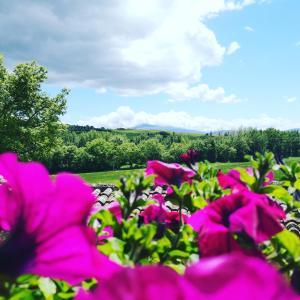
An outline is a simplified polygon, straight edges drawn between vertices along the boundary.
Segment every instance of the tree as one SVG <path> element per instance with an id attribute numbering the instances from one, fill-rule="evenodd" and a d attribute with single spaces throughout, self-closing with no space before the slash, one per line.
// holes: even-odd
<path id="1" fill-rule="evenodd" d="M 66 107 L 66 97 L 68 93 L 68 89 L 63 89 L 57 96 L 51 97 L 42 91 L 41 86 L 47 78 L 47 70 L 43 67 L 38 65 L 34 62 L 21 64 L 17 65 L 13 71 L 9 72 L 4 65 L 3 57 L 0 55 L 0 152 L 9 151 L 17 152 L 22 159 L 45 159 L 52 149 L 57 145 L 60 138 L 60 131 L 64 128 L 58 117 L 64 114 Z"/>
<path id="2" fill-rule="evenodd" d="M 86 160 L 87 158 L 86 164 L 89 168 L 89 170 L 94 171 L 106 170 L 111 168 L 111 160 L 114 153 L 114 144 L 105 140 L 101 138 L 98 138 L 86 144 L 85 151 L 87 153 Z"/>

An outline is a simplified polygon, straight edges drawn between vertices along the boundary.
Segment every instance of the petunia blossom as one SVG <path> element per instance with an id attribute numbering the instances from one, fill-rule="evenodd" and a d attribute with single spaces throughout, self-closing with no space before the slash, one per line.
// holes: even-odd
<path id="1" fill-rule="evenodd" d="M 231 170 L 226 174 L 220 171 L 218 172 L 217 176 L 219 184 L 223 189 L 232 189 L 233 192 L 236 192 L 248 189 L 246 183 L 242 182 L 240 178 L 240 172 L 236 170 L 232 169 L 234 170 Z"/>
<path id="2" fill-rule="evenodd" d="M 285 218 L 285 213 L 279 206 L 271 205 L 268 199 L 265 195 L 260 195 L 245 190 L 221 198 L 213 202 L 205 208 L 194 213 L 189 219 L 189 223 L 198 233 L 198 241 L 200 254 L 203 256 L 212 256 L 234 251 L 245 251 L 234 238 L 233 234 L 246 234 L 254 243 L 258 244 L 269 239 L 283 229 L 279 221 Z"/>
<path id="3" fill-rule="evenodd" d="M 139 215 L 143 218 L 143 222 L 146 224 L 148 224 L 152 222 L 161 223 L 165 221 L 167 215 L 167 211 L 161 206 L 154 205 L 150 205 L 145 208 L 145 210 Z"/>
<path id="4" fill-rule="evenodd" d="M 300 299 L 287 283 L 284 278 L 275 268 L 265 261 L 261 259 L 253 257 L 246 257 L 243 255 L 236 253 L 235 254 L 225 255 L 212 258 L 207 258 L 200 260 L 200 262 L 188 268 L 187 269 L 184 278 L 190 284 L 198 291 L 198 298 L 193 299 L 218 300 L 222 299 L 239 300 L 295 300 Z"/>
<path id="5" fill-rule="evenodd" d="M 184 167 L 177 163 L 169 164 L 156 160 L 152 161 L 147 161 L 147 167 L 145 173 L 147 176 L 155 174 L 156 176 L 154 180 L 155 184 L 160 186 L 167 185 L 175 185 L 180 186 L 184 182 L 191 181 L 191 178 L 196 175 L 193 170 Z"/>
<path id="6" fill-rule="evenodd" d="M 168 267 L 160 266 L 139 266 L 133 269 L 125 268 L 116 273 L 110 278 L 100 282 L 97 288 L 92 292 L 87 292 L 81 289 L 75 300 L 94 300 L 98 299 L 105 300 L 151 300 L 155 299 L 172 300 L 218 300 L 222 299 L 239 300 L 299 300 L 299 298 L 287 283 L 282 275 L 272 266 L 263 260 L 255 258 L 251 258 L 236 254 L 232 254 L 211 258 L 201 259 L 197 264 L 187 268 L 184 275 L 180 275 Z"/>
<path id="7" fill-rule="evenodd" d="M 199 160 L 200 154 L 199 152 L 193 149 L 189 149 L 187 152 L 180 155 L 180 159 L 189 166 L 195 165 L 198 160 Z"/>
<path id="8" fill-rule="evenodd" d="M 108 280 L 101 281 L 96 290 L 89 293 L 81 290 L 75 300 L 94 300 L 98 299 L 105 300 L 151 300 L 155 299 L 174 300 L 185 300 L 198 299 L 198 294 L 195 288 L 184 280 L 185 279 L 170 268 L 163 266 L 138 266 L 134 268 L 126 268 L 115 274 Z"/>
<path id="9" fill-rule="evenodd" d="M 152 222 L 160 223 L 164 223 L 165 224 L 167 228 L 174 229 L 178 227 L 179 225 L 180 220 L 180 216 L 179 212 L 175 211 L 168 211 L 166 207 L 164 206 L 150 205 L 145 208 L 145 209 L 140 215 L 143 219 L 144 224 L 148 224 Z M 183 223 L 188 223 L 188 216 L 184 214 L 181 215 Z"/>
<path id="10" fill-rule="evenodd" d="M 120 267 L 110 261 L 96 249 L 96 238 L 94 232 L 86 224 L 89 213 L 95 200 L 91 188 L 87 185 L 77 176 L 66 174 L 58 174 L 53 182 L 45 168 L 40 163 L 19 163 L 15 154 L 5 154 L 0 156 L 0 173 L 6 181 L 0 185 L 0 225 L 2 229 L 9 230 L 9 235 L 0 248 L 0 273 L 14 277 L 24 273 L 29 273 L 64 280 L 72 284 L 93 277 L 103 278 L 110 275 Z"/>
<path id="11" fill-rule="evenodd" d="M 249 188 L 246 183 L 241 180 L 241 175 L 239 171 L 235 169 L 231 170 L 226 174 L 220 171 L 218 172 L 217 176 L 219 184 L 223 189 L 230 189 L 233 191 L 231 192 L 236 192 L 244 190 L 249 190 Z M 268 172 L 265 178 L 266 180 L 263 184 L 263 186 L 267 186 L 269 185 L 273 182 L 274 178 L 274 174 L 271 170 L 270 172 Z M 254 176 L 253 169 L 251 168 L 247 168 L 246 171 L 249 175 Z"/>

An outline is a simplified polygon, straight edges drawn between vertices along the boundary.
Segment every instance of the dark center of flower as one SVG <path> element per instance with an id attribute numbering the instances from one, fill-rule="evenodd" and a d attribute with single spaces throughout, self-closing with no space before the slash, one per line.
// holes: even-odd
<path id="1" fill-rule="evenodd" d="M 15 277 L 22 273 L 22 271 L 34 256 L 35 255 L 34 251 L 36 247 L 34 238 L 29 236 L 24 233 L 23 226 L 23 222 L 19 222 L 15 229 L 3 243 L 0 248 L 0 274 L 4 274 L 13 277 Z"/>

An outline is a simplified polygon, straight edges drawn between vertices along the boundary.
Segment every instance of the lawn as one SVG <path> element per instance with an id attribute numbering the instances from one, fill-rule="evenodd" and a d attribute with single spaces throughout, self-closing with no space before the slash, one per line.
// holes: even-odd
<path id="1" fill-rule="evenodd" d="M 111 171 L 107 171 L 88 173 L 83 173 L 79 174 L 84 180 L 92 184 L 100 183 L 103 184 L 114 184 L 118 181 L 120 177 L 125 176 L 127 176 L 133 173 L 143 172 L 143 169 L 134 169 L 132 170 L 123 170 Z M 213 165 L 217 168 L 222 170 L 223 172 L 227 172 L 231 169 L 239 167 L 248 167 L 250 164 L 247 162 L 239 162 L 237 163 L 215 163 L 211 164 Z M 286 163 L 290 163 L 295 161 L 300 163 L 300 157 L 293 157 L 291 158 L 285 159 Z M 279 174 L 276 174 L 276 179 L 278 179 Z"/>

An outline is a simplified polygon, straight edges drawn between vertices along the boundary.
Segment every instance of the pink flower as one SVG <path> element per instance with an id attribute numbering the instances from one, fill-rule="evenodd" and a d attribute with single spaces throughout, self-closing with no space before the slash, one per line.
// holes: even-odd
<path id="1" fill-rule="evenodd" d="M 148 224 L 152 222 L 161 223 L 165 221 L 167 215 L 167 211 L 161 206 L 154 205 L 150 205 L 145 208 L 145 210 L 139 215 L 142 217 L 145 224 Z"/>
<path id="2" fill-rule="evenodd" d="M 151 198 L 157 201 L 161 207 L 165 202 L 165 199 L 163 195 L 159 193 L 156 194 L 151 197 Z"/>
<path id="3" fill-rule="evenodd" d="M 108 226 L 106 226 L 106 228 L 105 226 L 101 232 L 102 234 L 97 237 L 97 244 L 102 245 L 100 244 L 104 244 L 107 239 L 113 237 L 114 232 L 113 231 L 112 227 Z"/>
<path id="4" fill-rule="evenodd" d="M 174 230 L 172 231 L 177 231 L 179 226 L 180 218 L 179 212 L 176 211 L 174 212 L 167 211 L 167 210 L 164 206 L 150 205 L 145 208 L 145 210 L 139 216 L 143 217 L 143 221 L 146 225 L 152 222 L 165 224 L 167 228 Z M 188 216 L 184 214 L 182 214 L 182 221 L 185 223 L 189 222 L 188 221 Z"/>
<path id="5" fill-rule="evenodd" d="M 178 222 L 180 221 L 180 217 L 179 212 L 175 211 L 171 211 L 173 212 L 168 212 L 165 220 L 166 224 L 172 225 L 170 224 L 173 224 L 174 222 Z M 188 221 L 188 216 L 184 214 L 182 214 L 182 219 L 183 223 L 187 223 Z"/>
<path id="6" fill-rule="evenodd" d="M 150 300 L 157 299 L 172 300 L 199 299 L 196 291 L 193 287 L 189 288 L 189 283 L 185 281 L 183 277 L 170 268 L 162 266 L 145 266 L 141 267 L 137 267 L 133 269 L 125 268 L 121 271 L 113 276 L 108 280 L 102 281 L 94 292 L 89 294 L 81 290 L 75 300 L 94 300 L 98 299 L 105 300 Z"/>
<path id="7" fill-rule="evenodd" d="M 242 182 L 240 179 L 240 175 L 239 171 L 232 169 L 234 170 L 230 170 L 227 174 L 225 174 L 220 171 L 218 172 L 217 176 L 219 184 L 223 189 L 232 189 L 233 192 L 241 191 L 247 189 L 248 189 L 246 183 Z"/>
<path id="8" fill-rule="evenodd" d="M 191 179 L 195 174 L 195 172 L 190 169 L 184 167 L 177 163 L 169 164 L 159 161 L 155 160 L 157 161 L 148 161 L 147 166 L 147 167 L 144 174 L 149 175 L 156 174 L 155 181 L 154 181 L 156 185 L 175 185 L 180 186 L 183 182 L 190 181 Z"/>
<path id="9" fill-rule="evenodd" d="M 199 251 L 202 256 L 211 256 L 218 255 L 236 250 L 243 251 L 233 236 L 234 233 L 245 234 L 253 240 L 257 244 L 267 240 L 274 235 L 283 229 L 279 221 L 285 217 L 284 211 L 278 206 L 270 205 L 267 196 L 256 194 L 246 190 L 244 191 L 235 193 L 221 198 L 213 202 L 208 206 L 203 209 L 196 212 L 189 219 L 190 224 L 198 234 Z"/>
<path id="10" fill-rule="evenodd" d="M 199 160 L 200 154 L 199 152 L 193 149 L 189 149 L 187 152 L 180 155 L 180 159 L 189 166 L 193 165 Z"/>
<path id="11" fill-rule="evenodd" d="M 241 176 L 239 171 L 232 169 L 234 170 L 230 170 L 227 174 L 225 174 L 220 171 L 219 171 L 217 176 L 219 184 L 223 189 L 232 189 L 232 192 L 236 192 L 244 190 L 249 190 L 249 189 L 246 183 L 241 180 Z M 273 182 L 274 178 L 274 174 L 271 170 L 266 176 L 266 180 L 263 184 L 264 186 L 268 186 L 269 185 Z M 253 169 L 251 168 L 247 168 L 246 170 L 249 175 L 254 176 Z"/>
<path id="12" fill-rule="evenodd" d="M 94 291 L 89 293 L 81 290 L 77 296 L 76 300 L 94 300 L 98 299 L 105 300 L 151 300 L 155 299 L 174 300 L 218 300 L 222 299 L 239 300 L 299 300 L 299 298 L 293 291 L 276 269 L 261 259 L 247 257 L 237 254 L 231 254 L 207 259 L 203 259 L 198 263 L 188 268 L 183 276 L 178 274 L 169 268 L 161 266 L 149 266 L 137 267 L 133 269 L 125 268 L 109 278 L 102 281 Z"/>
<path id="13" fill-rule="evenodd" d="M 295 300 L 300 299 L 293 291 L 284 279 L 284 277 L 279 274 L 275 268 L 261 259 L 250 257 L 246 257 L 238 253 L 234 254 L 226 255 L 203 259 L 197 264 L 187 269 L 185 275 L 185 280 L 191 284 L 194 288 L 198 290 L 198 298 L 193 299 L 218 300 L 222 299 L 239 300 Z"/>
<path id="14" fill-rule="evenodd" d="M 0 247 L 0 272 L 12 276 L 17 276 L 24 273 L 30 273 L 50 277 L 67 281 L 72 284 L 93 277 L 104 277 L 109 276 L 120 267 L 109 261 L 107 257 L 99 253 L 96 248 L 96 238 L 94 232 L 86 226 L 86 221 L 95 200 L 91 188 L 84 183 L 79 177 L 66 174 L 57 175 L 54 184 L 45 168 L 40 163 L 19 163 L 15 154 L 5 154 L 0 156 L 0 173 L 5 179 L 6 183 L 0 185 L 0 224 L 3 229 L 11 231 L 9 237 Z"/>
<path id="15" fill-rule="evenodd" d="M 121 208 L 119 202 L 116 202 L 116 201 L 109 204 L 108 209 L 115 217 L 119 224 L 120 222 L 121 224 L 122 218 L 122 213 Z"/>

